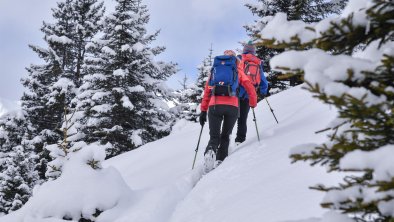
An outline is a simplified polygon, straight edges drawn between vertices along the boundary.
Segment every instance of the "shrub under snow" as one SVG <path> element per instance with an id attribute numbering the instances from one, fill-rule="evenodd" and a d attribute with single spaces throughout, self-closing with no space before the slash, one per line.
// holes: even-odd
<path id="1" fill-rule="evenodd" d="M 83 218 L 94 221 L 110 221 L 116 215 L 118 210 L 128 206 L 133 198 L 133 192 L 127 185 L 118 171 L 114 167 L 102 168 L 101 163 L 105 157 L 105 147 L 95 144 L 91 144 L 76 152 L 70 153 L 68 159 L 64 164 L 61 176 L 55 180 L 49 181 L 34 189 L 32 197 L 21 210 L 0 218 L 0 222 L 39 222 L 46 221 L 50 222 L 70 220 L 77 221 Z M 93 169 L 89 163 L 94 163 L 99 168 Z"/>

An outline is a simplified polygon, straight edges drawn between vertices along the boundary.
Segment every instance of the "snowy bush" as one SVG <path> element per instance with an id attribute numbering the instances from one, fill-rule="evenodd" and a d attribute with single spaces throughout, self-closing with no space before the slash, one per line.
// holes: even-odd
<path id="1" fill-rule="evenodd" d="M 1 222 L 24 221 L 63 221 L 68 220 L 78 221 L 82 218 L 92 221 L 98 221 L 102 220 L 109 221 L 116 216 L 116 212 L 121 208 L 129 205 L 133 197 L 133 193 L 115 168 L 102 168 L 101 164 L 105 157 L 105 147 L 95 144 L 89 144 L 78 151 L 69 153 L 68 158 L 64 163 L 62 173 L 56 180 L 49 181 L 34 189 L 33 195 L 27 203 L 20 210 L 0 218 Z"/>

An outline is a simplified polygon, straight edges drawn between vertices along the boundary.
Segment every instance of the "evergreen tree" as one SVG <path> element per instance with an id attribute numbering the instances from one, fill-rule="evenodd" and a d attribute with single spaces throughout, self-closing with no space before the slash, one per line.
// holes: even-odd
<path id="1" fill-rule="evenodd" d="M 213 50 L 212 45 L 209 50 L 209 54 L 203 61 L 198 68 L 198 75 L 196 83 L 194 87 L 193 88 L 193 92 L 191 96 L 190 95 L 191 102 L 199 104 L 200 103 L 203 96 L 203 92 L 205 87 L 206 81 L 207 81 L 210 74 L 213 63 Z"/>
<path id="2" fill-rule="evenodd" d="M 29 144 L 24 144 L 13 147 L 12 151 L 6 154 L 6 156 L 2 158 L 3 164 L 5 165 L 5 169 L 0 174 L 0 179 L 1 183 L 0 188 L 0 212 L 8 214 L 7 213 L 17 210 L 22 207 L 24 203 L 26 203 L 32 194 L 32 190 L 35 185 L 40 181 L 38 173 L 35 169 L 35 156 L 31 156 L 32 154 L 32 150 Z"/>
<path id="3" fill-rule="evenodd" d="M 196 122 L 198 117 L 197 110 L 198 103 L 193 103 L 190 98 L 193 94 L 194 93 L 193 86 L 189 86 L 185 89 L 180 89 L 175 91 L 174 93 L 175 97 L 173 102 L 175 103 L 175 107 L 171 108 L 171 113 L 172 111 L 175 115 L 177 119 L 185 119 L 187 120 Z"/>
<path id="4" fill-rule="evenodd" d="M 169 94 L 164 82 L 167 78 L 176 72 L 175 65 L 152 61 L 154 57 L 164 51 L 165 47 L 150 47 L 149 44 L 157 38 L 158 32 L 148 35 L 145 27 L 149 20 L 148 10 L 145 5 L 142 5 L 140 0 L 116 0 L 115 12 L 105 18 L 103 36 L 88 48 L 94 54 L 86 60 L 86 67 L 88 74 L 84 78 L 79 94 L 75 101 L 78 115 L 80 115 L 78 129 L 81 133 L 79 140 L 83 140 L 88 143 L 98 142 L 102 144 L 111 144 L 107 151 L 107 157 L 111 157 L 138 147 L 146 143 L 160 138 L 168 134 L 173 116 L 168 112 L 168 108 L 165 102 Z"/>
<path id="5" fill-rule="evenodd" d="M 17 145 L 21 144 L 25 137 L 26 130 L 31 127 L 27 123 L 25 116 L 22 112 L 15 112 L 11 113 L 8 113 L 0 117 L 0 155 L 3 156 L 12 151 L 13 147 L 17 146 Z M 3 171 L 4 169 L 0 167 L 0 171 Z"/>
<path id="6" fill-rule="evenodd" d="M 73 52 L 72 57 L 74 61 L 69 69 L 72 70 L 74 82 L 78 88 L 81 84 L 81 80 L 85 73 L 83 69 L 84 64 L 86 55 L 86 49 L 96 35 L 102 28 L 101 21 L 104 14 L 103 1 L 93 0 L 74 0 L 73 5 L 75 28 L 74 33 L 71 37 L 73 44 Z"/>
<path id="7" fill-rule="evenodd" d="M 1 193 L 3 212 L 13 211 L 21 206 L 28 198 L 34 185 L 45 179 L 45 175 L 47 164 L 50 159 L 49 152 L 43 148 L 47 145 L 55 143 L 61 139 L 62 133 L 59 129 L 62 124 L 62 120 L 65 113 L 64 107 L 69 105 L 71 100 L 75 95 L 76 89 L 84 72 L 82 69 L 86 50 L 86 46 L 100 29 L 100 20 L 103 14 L 103 3 L 99 3 L 95 0 L 66 0 L 57 4 L 53 11 L 54 23 L 44 22 L 41 30 L 44 34 L 44 39 L 47 44 L 47 48 L 30 45 L 31 49 L 43 60 L 43 64 L 38 65 L 34 64 L 27 68 L 28 77 L 21 81 L 27 89 L 21 99 L 23 118 L 15 117 L 5 117 L 2 127 L 3 133 L 0 138 L 2 165 L 2 174 L 0 179 L 2 182 Z M 37 171 L 41 180 L 37 179 Z"/>
<path id="8" fill-rule="evenodd" d="M 32 127 L 26 120 L 23 113 L 12 113 L 1 117 L 0 122 L 0 202 L 0 212 L 5 214 L 18 209 L 28 200 L 31 195 L 33 187 L 40 182 L 38 173 L 35 169 L 36 157 L 34 154 L 32 144 L 28 137 L 28 130 Z"/>
<path id="9" fill-rule="evenodd" d="M 181 86 L 182 88 L 180 89 L 185 90 L 188 88 L 188 78 L 186 74 L 184 74 L 184 76 L 182 80 L 180 82 L 178 79 L 178 82 Z"/>
<path id="10" fill-rule="evenodd" d="M 197 68 L 198 72 L 198 76 L 195 84 L 189 86 L 185 89 L 179 90 L 176 92 L 177 96 L 176 107 L 175 107 L 178 120 L 179 119 L 184 119 L 196 122 L 199 115 L 198 106 L 201 102 L 205 85 L 210 73 L 212 65 L 213 57 L 213 51 L 212 46 L 209 51 L 209 54 Z"/>
<path id="11" fill-rule="evenodd" d="M 62 133 L 62 139 L 56 144 L 50 144 L 45 146 L 45 149 L 49 151 L 49 154 L 52 160 L 52 161 L 48 162 L 47 167 L 47 171 L 45 175 L 47 179 L 57 179 L 61 175 L 64 163 L 69 159 L 69 154 L 78 151 L 87 145 L 83 142 L 73 144 L 73 147 L 69 140 L 78 135 L 75 124 L 77 123 L 77 119 L 75 115 L 76 111 L 75 109 L 71 113 L 65 105 L 64 110 L 64 116 L 61 129 Z"/>
<path id="12" fill-rule="evenodd" d="M 44 22 L 41 30 L 44 34 L 44 39 L 47 44 L 47 49 L 36 46 L 30 46 L 44 62 L 44 64 L 38 65 L 31 65 L 28 69 L 29 76 L 21 81 L 27 89 L 22 98 L 22 109 L 27 112 L 27 117 L 34 127 L 34 130 L 30 132 L 34 139 L 35 152 L 40 156 L 37 168 L 39 169 L 41 178 L 45 178 L 46 166 L 49 159 L 50 161 L 49 153 L 44 148 L 45 144 L 53 144 L 60 140 L 62 132 L 59 129 L 62 123 L 62 119 L 64 115 L 64 107 L 70 105 L 71 99 L 75 97 L 76 89 L 84 72 L 82 69 L 84 61 L 86 47 L 93 37 L 100 29 L 100 20 L 103 14 L 103 3 L 97 3 L 97 0 L 67 0 L 57 3 L 57 7 L 52 9 L 53 13 L 54 23 L 50 23 Z"/>
<path id="13" fill-rule="evenodd" d="M 317 185 L 313 188 L 327 193 L 322 206 L 348 215 L 356 221 L 369 221 L 390 222 L 394 221 L 394 194 L 394 178 L 392 160 L 394 145 L 394 28 L 392 21 L 394 17 L 394 5 L 393 1 L 377 0 L 370 0 L 361 2 L 353 0 L 348 5 L 341 16 L 310 26 L 305 32 L 314 33 L 315 38 L 308 42 L 297 46 L 295 42 L 281 43 L 282 47 L 302 49 L 306 46 L 315 48 L 305 51 L 292 51 L 286 52 L 273 59 L 276 68 L 294 75 L 305 74 L 307 89 L 323 102 L 336 107 L 338 111 L 338 116 L 325 131 L 330 130 L 329 141 L 320 145 L 303 145 L 294 149 L 291 157 L 295 161 L 310 161 L 312 165 L 319 164 L 326 166 L 330 171 L 336 171 L 347 172 L 342 183 L 336 186 Z M 296 57 L 298 62 L 293 63 L 289 59 Z M 291 38 L 301 40 L 296 35 Z"/>
<path id="14" fill-rule="evenodd" d="M 317 22 L 330 15 L 339 13 L 344 6 L 347 0 L 332 0 L 328 1 L 320 0 L 278 0 L 274 1 L 268 0 L 258 0 L 258 4 L 254 4 L 250 3 L 245 6 L 255 15 L 260 17 L 254 24 L 246 26 L 245 27 L 249 35 L 253 38 L 259 38 L 259 31 L 266 25 L 269 20 L 269 18 L 279 12 L 286 13 L 288 20 L 301 20 L 307 23 Z M 267 79 L 270 84 L 270 93 L 276 93 L 288 88 L 288 87 L 297 85 L 303 82 L 302 79 L 298 78 L 295 76 L 284 75 L 271 69 L 269 62 L 271 58 L 283 52 L 283 48 L 274 47 L 274 48 L 263 45 L 258 45 L 256 51 L 256 55 L 264 61 L 264 72 L 268 74 Z"/>
<path id="15" fill-rule="evenodd" d="M 27 115 L 26 116 L 34 127 L 29 133 L 35 138 L 35 151 L 40 157 L 36 168 L 39 170 L 41 178 L 45 178 L 46 165 L 49 159 L 48 153 L 44 148 L 45 143 L 56 143 L 60 138 L 61 133 L 57 130 L 60 126 L 63 110 L 60 105 L 71 99 L 70 91 L 73 91 L 74 87 L 73 83 L 64 78 L 63 80 L 69 84 L 63 94 L 59 94 L 53 100 L 50 96 L 59 91 L 50 91 L 54 88 L 52 86 L 55 82 L 57 78 L 62 72 L 57 61 L 54 59 L 54 55 L 44 50 L 38 51 L 43 55 L 47 56 L 48 60 L 48 64 L 40 65 L 31 65 L 28 69 L 29 73 L 29 77 L 23 80 L 23 85 L 30 90 L 25 92 L 22 98 L 22 109 L 26 111 Z"/>

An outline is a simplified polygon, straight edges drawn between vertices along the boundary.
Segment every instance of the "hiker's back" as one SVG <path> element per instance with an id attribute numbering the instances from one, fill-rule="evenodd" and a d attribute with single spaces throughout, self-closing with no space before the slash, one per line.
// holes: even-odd
<path id="1" fill-rule="evenodd" d="M 237 90 L 239 84 L 238 81 L 237 60 L 235 56 L 222 55 L 214 57 L 214 62 L 211 71 L 211 75 L 209 81 L 209 86 L 212 87 L 212 95 L 217 96 L 236 96 Z"/>
<path id="2" fill-rule="evenodd" d="M 248 77 L 251 82 L 255 87 L 259 85 L 261 81 L 261 61 L 259 58 L 252 54 L 242 54 L 241 57 L 241 66 L 242 64 L 244 74 Z"/>
<path id="3" fill-rule="evenodd" d="M 201 105 L 200 123 L 202 127 L 207 119 L 207 115 L 208 113 L 210 135 L 210 139 L 208 144 L 204 153 L 204 172 L 207 173 L 227 157 L 230 138 L 229 138 L 238 117 L 239 109 L 239 99 L 237 95 L 239 86 L 242 85 L 247 91 L 251 98 L 248 104 L 252 107 L 255 107 L 257 103 L 257 97 L 253 86 L 249 80 L 240 69 L 239 63 L 235 54 L 232 50 L 226 50 L 222 56 L 216 56 L 211 70 L 211 74 L 207 82 L 204 90 L 204 94 Z"/>

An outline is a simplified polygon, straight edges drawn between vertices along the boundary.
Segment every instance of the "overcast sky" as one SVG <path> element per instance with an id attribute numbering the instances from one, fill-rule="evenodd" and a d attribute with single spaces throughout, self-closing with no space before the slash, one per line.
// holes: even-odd
<path id="1" fill-rule="evenodd" d="M 167 82 L 173 88 L 179 88 L 178 80 L 181 80 L 185 73 L 189 76 L 189 83 L 193 82 L 197 75 L 197 67 L 208 54 L 212 42 L 215 55 L 222 53 L 226 49 L 232 49 L 241 48 L 239 41 L 248 40 L 243 25 L 253 22 L 252 13 L 243 5 L 247 2 L 258 2 L 253 0 L 142 0 L 148 7 L 151 19 L 147 30 L 151 32 L 160 29 L 161 33 L 154 45 L 166 46 L 167 50 L 157 59 L 177 62 L 181 71 Z M 27 75 L 25 68 L 32 63 L 38 64 L 42 61 L 28 48 L 28 44 L 40 45 L 44 47 L 43 34 L 40 30 L 43 20 L 48 21 L 52 19 L 50 9 L 56 6 L 56 0 L 0 0 L 0 98 L 7 100 L 18 100 L 21 96 L 24 89 L 19 80 Z M 109 10 L 113 4 L 114 0 L 104 0 Z"/>

